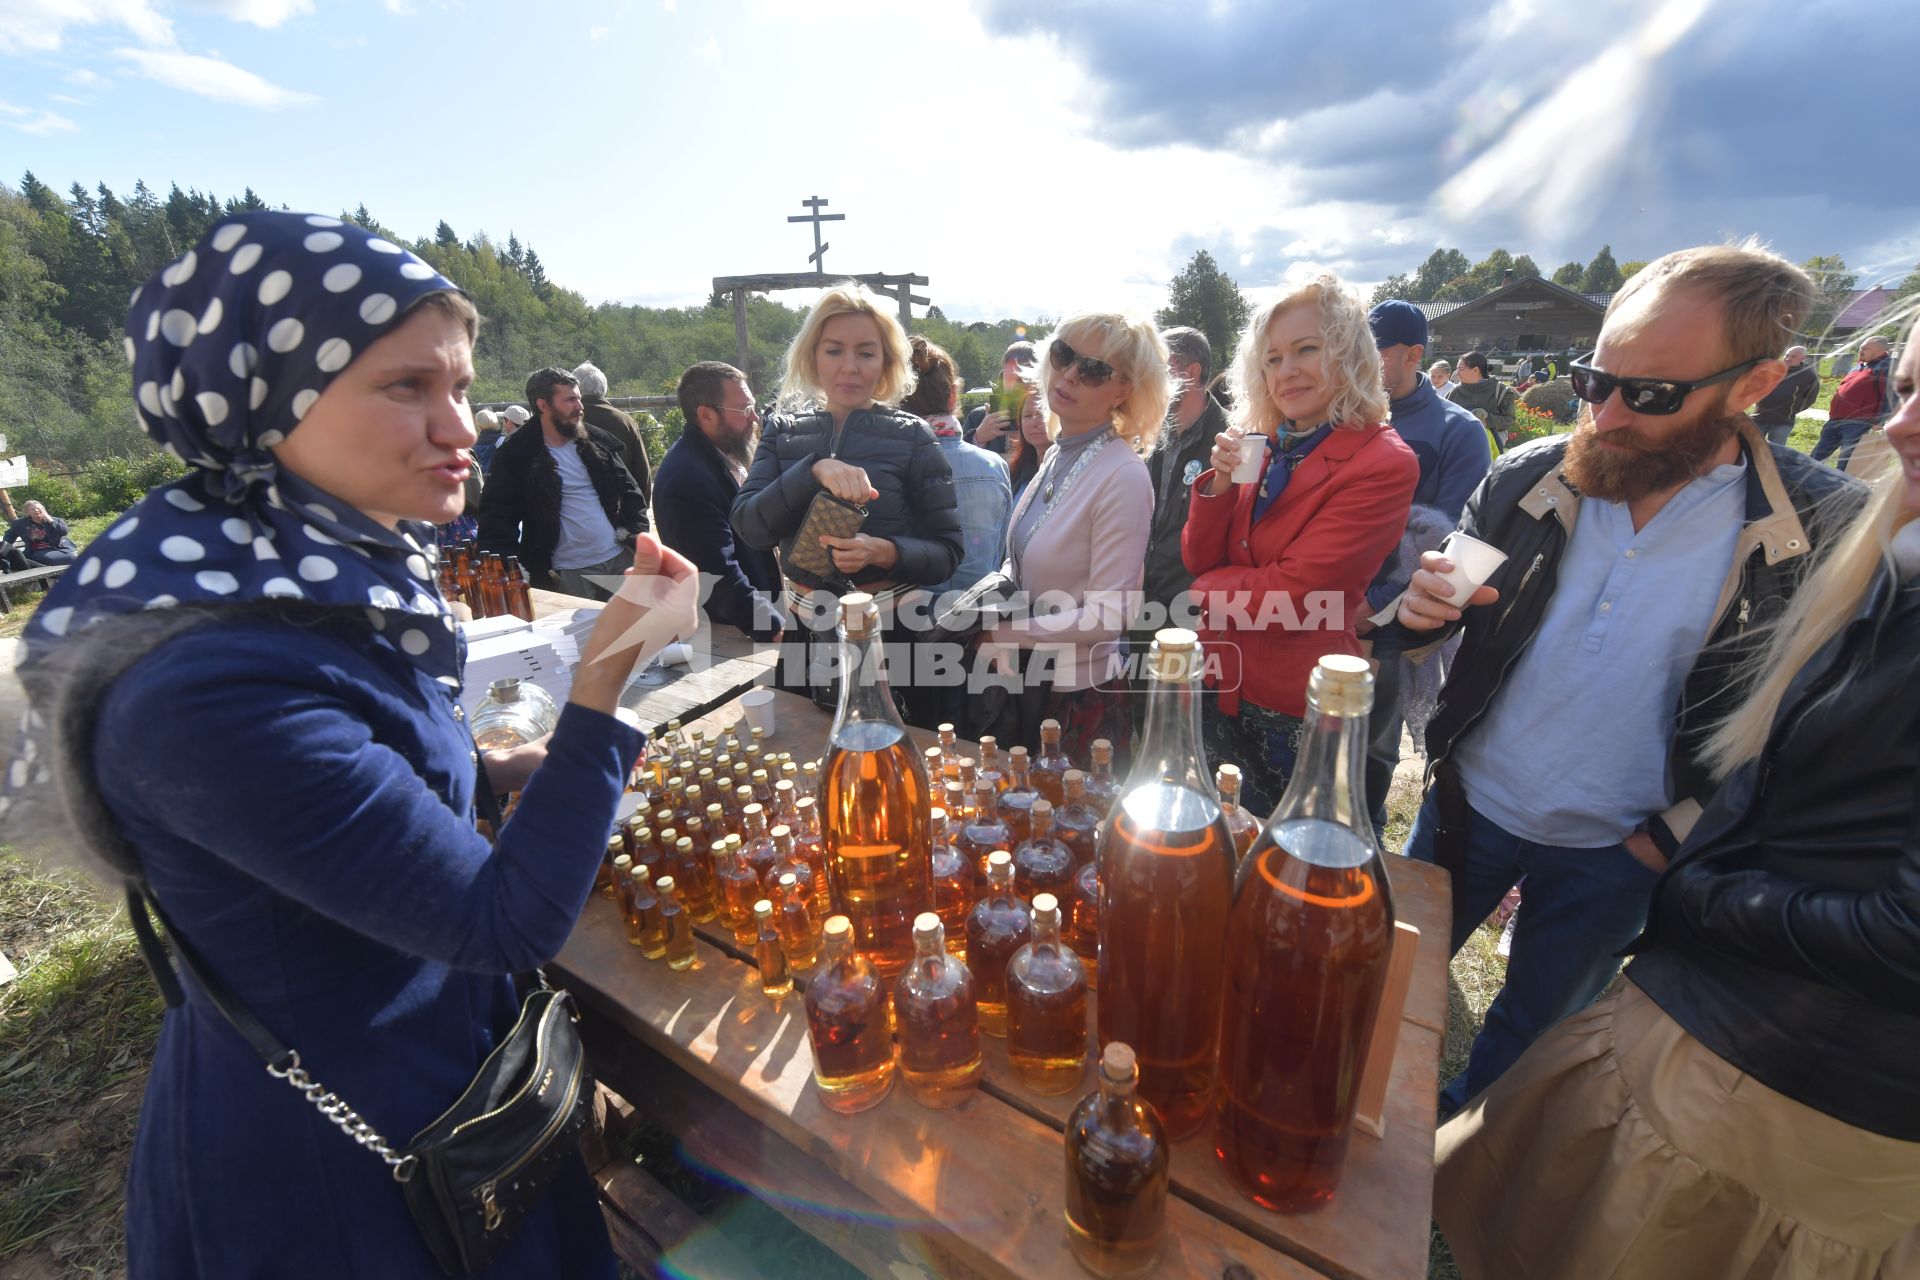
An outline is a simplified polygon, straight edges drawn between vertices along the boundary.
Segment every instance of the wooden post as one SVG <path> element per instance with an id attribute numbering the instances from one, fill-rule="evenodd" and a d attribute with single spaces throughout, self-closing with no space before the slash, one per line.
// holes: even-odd
<path id="1" fill-rule="evenodd" d="M 912 334 L 912 285 L 910 280 L 902 280 L 895 289 L 899 310 L 899 320 L 903 330 L 908 334 Z"/>
<path id="2" fill-rule="evenodd" d="M 750 355 L 747 312 L 748 290 L 737 288 L 731 291 L 736 341 L 736 366 L 742 374 L 750 377 L 749 363 Z"/>
<path id="3" fill-rule="evenodd" d="M 1414 960 L 1422 937 L 1418 927 L 1406 921 L 1396 921 L 1389 958 L 1387 977 L 1380 1004 L 1371 1032 L 1371 1040 L 1358 1091 L 1354 1122 L 1360 1130 L 1377 1138 L 1385 1137 L 1385 1103 L 1401 1026 L 1411 983 Z"/>
<path id="4" fill-rule="evenodd" d="M 4 508 L 5 518 L 10 522 L 18 518 L 8 490 L 0 489 L 0 507 Z"/>

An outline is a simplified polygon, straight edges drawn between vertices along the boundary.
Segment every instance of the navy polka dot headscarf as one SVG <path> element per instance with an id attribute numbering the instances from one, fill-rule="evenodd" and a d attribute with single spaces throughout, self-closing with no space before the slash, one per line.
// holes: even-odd
<path id="1" fill-rule="evenodd" d="M 459 687 L 460 649 L 453 618 L 437 590 L 431 533 L 424 523 L 390 530 L 276 465 L 271 449 L 293 431 L 335 375 L 402 320 L 420 298 L 457 287 L 414 254 L 349 223 L 327 216 L 271 212 L 230 216 L 134 294 L 126 328 L 137 416 L 150 436 L 193 468 L 189 475 L 148 495 L 88 547 L 46 598 L 25 632 L 25 668 L 69 634 L 101 615 L 197 603 L 287 599 L 362 609 L 376 644 L 391 648 L 449 687 Z"/>

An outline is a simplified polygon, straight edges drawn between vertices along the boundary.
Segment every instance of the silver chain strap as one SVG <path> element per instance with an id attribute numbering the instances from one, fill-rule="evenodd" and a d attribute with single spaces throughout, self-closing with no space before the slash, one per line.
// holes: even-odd
<path id="1" fill-rule="evenodd" d="M 407 1182 L 413 1172 L 414 1157 L 395 1151 L 380 1134 L 341 1098 L 311 1077 L 303 1068 L 297 1051 L 288 1050 L 288 1066 L 267 1065 L 266 1070 L 271 1077 L 285 1080 L 300 1093 L 327 1119 L 358 1144 L 380 1156 L 393 1171 L 396 1181 Z"/>

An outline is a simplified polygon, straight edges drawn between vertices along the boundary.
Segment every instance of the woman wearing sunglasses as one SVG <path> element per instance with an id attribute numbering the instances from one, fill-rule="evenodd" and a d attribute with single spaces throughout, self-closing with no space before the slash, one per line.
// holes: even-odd
<path id="1" fill-rule="evenodd" d="M 1920 330 L 1915 330 L 1894 380 L 1905 401 L 1886 429 L 1899 465 L 1882 475 L 1859 515 L 1830 540 L 1763 646 L 1743 663 L 1740 702 L 1707 731 L 1702 756 L 1719 787 L 1653 889 L 1648 922 L 1625 972 L 1597 1003 L 1557 1024 L 1437 1136 L 1435 1213 L 1466 1276 L 1520 1277 L 1912 1277 L 1920 1268 L 1920 864 Z"/>
<path id="2" fill-rule="evenodd" d="M 1142 455 L 1156 440 L 1172 391 L 1166 346 L 1148 321 L 1111 313 L 1085 313 L 1066 319 L 1050 340 L 1043 363 L 1041 395 L 1058 426 L 1052 448 L 1017 502 L 1010 522 L 1005 570 L 1032 601 L 1030 617 L 996 626 L 988 640 L 1017 648 L 1027 677 L 1016 715 L 995 725 L 1002 739 L 1037 746 L 1039 721 L 1052 717 L 1062 723 L 1062 749 L 1075 760 L 1085 761 L 1096 738 L 1126 745 L 1132 733 L 1125 685 L 1106 666 L 1125 651 L 1119 639 L 1142 581 L 1152 495 Z"/>
<path id="3" fill-rule="evenodd" d="M 1203 726 L 1211 759 L 1238 765 L 1243 773 L 1242 804 L 1260 815 L 1272 810 L 1285 788 L 1302 734 L 1307 678 L 1322 654 L 1362 652 L 1354 627 L 1365 615 L 1365 590 L 1404 530 L 1419 472 L 1415 455 L 1383 421 L 1387 411 L 1381 362 L 1361 304 L 1333 275 L 1322 275 L 1260 310 L 1242 337 L 1232 371 L 1234 427 L 1217 437 L 1209 471 L 1194 480 L 1181 547 L 1197 602 L 1205 609 L 1209 677 L 1218 695 L 1206 704 Z M 1234 484 L 1235 469 L 1250 451 L 1264 454 L 1256 480 Z"/>

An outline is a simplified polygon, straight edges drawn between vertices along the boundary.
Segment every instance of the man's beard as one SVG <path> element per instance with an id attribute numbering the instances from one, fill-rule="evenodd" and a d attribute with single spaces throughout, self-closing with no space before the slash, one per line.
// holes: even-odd
<path id="1" fill-rule="evenodd" d="M 553 432 L 564 439 L 580 440 L 585 434 L 585 424 L 584 413 L 571 420 L 565 420 L 552 415 L 549 419 Z"/>
<path id="2" fill-rule="evenodd" d="M 729 436 L 717 444 L 724 456 L 745 468 L 750 468 L 761 434 L 761 427 L 757 423 L 739 436 Z"/>
<path id="3" fill-rule="evenodd" d="M 1582 495 L 1612 502 L 1628 502 L 1678 487 L 1702 472 L 1710 460 L 1738 430 L 1746 415 L 1727 411 L 1727 395 L 1722 394 L 1716 403 L 1690 423 L 1658 441 L 1649 441 L 1629 427 L 1607 433 L 1621 448 L 1602 443 L 1587 414 L 1573 433 L 1564 456 L 1564 473 Z"/>

